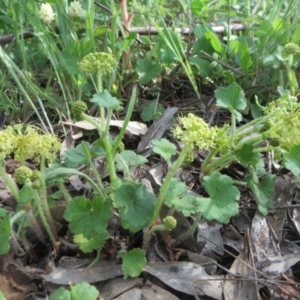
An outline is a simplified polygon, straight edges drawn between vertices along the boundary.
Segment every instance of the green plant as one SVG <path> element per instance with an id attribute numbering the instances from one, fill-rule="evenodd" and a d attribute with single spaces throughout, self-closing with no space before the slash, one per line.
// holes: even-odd
<path id="1" fill-rule="evenodd" d="M 289 169 L 296 176 L 300 175 L 297 169 L 299 163 L 295 155 L 295 151 L 299 148 L 300 141 L 297 129 L 300 119 L 298 111 L 300 107 L 297 99 L 289 94 L 289 92 L 279 89 L 281 93 L 281 98 L 262 109 L 265 114 L 261 117 L 256 119 L 238 128 L 236 126 L 236 120 L 241 121 L 241 115 L 239 111 L 243 110 L 247 104 L 243 92 L 239 86 L 234 83 L 227 88 L 221 88 L 215 91 L 215 95 L 217 99 L 217 105 L 226 108 L 231 112 L 232 118 L 230 132 L 228 125 L 224 125 L 222 128 L 210 127 L 201 119 L 191 114 L 184 118 L 181 118 L 179 125 L 174 131 L 174 135 L 179 139 L 183 141 L 186 145 L 190 144 L 192 148 L 209 151 L 201 166 L 201 173 L 200 181 L 206 182 L 209 178 L 212 183 L 216 185 L 220 178 L 225 175 L 216 175 L 235 161 L 239 162 L 244 167 L 248 169 L 249 175 L 245 178 L 245 182 L 237 182 L 240 184 L 248 186 L 258 204 L 258 208 L 261 213 L 266 215 L 271 205 L 269 198 L 272 193 L 275 176 L 267 172 L 261 168 L 262 156 L 261 154 L 267 152 L 274 152 L 276 159 L 282 160 L 282 165 Z M 208 216 L 204 214 L 204 217 L 209 219 L 214 218 L 213 215 Z M 237 209 L 231 211 L 237 213 Z M 231 180 L 231 184 L 235 183 Z"/>
<path id="2" fill-rule="evenodd" d="M 295 97 L 299 94 L 295 71 L 299 60 L 300 31 L 297 21 L 299 12 L 298 1 L 254 4 L 247 0 L 243 7 L 239 1 L 179 1 L 177 6 L 173 1 L 132 1 L 131 7 L 139 12 L 132 18 L 122 6 L 124 24 L 130 28 L 123 28 L 118 7 L 114 1 L 106 1 L 108 12 L 97 8 L 97 2 L 87 0 L 84 7 L 76 0 L 66 6 L 66 1 L 56 0 L 39 5 L 37 1 L 14 1 L 5 1 L 0 20 L 0 31 L 4 34 L 14 33 L 13 43 L 0 48 L 1 74 L 1 107 L 7 112 L 20 113 L 37 118 L 43 131 L 32 126 L 14 125 L 0 131 L 0 175 L 18 202 L 15 215 L 0 207 L 0 255 L 8 253 L 11 239 L 18 241 L 18 234 L 24 235 L 22 225 L 29 221 L 39 240 L 47 244 L 49 237 L 54 248 L 59 248 L 56 231 L 49 207 L 50 203 L 49 187 L 54 187 L 66 201 L 65 219 L 73 236 L 73 240 L 84 253 L 97 252 L 94 264 L 100 256 L 100 250 L 110 235 L 107 229 L 108 223 L 114 214 L 119 216 L 122 227 L 134 233 L 143 231 L 144 236 L 142 248 L 120 249 L 119 254 L 123 261 L 124 278 L 139 276 L 145 265 L 149 242 L 156 231 L 172 231 L 178 223 L 173 216 L 174 211 L 188 217 L 194 216 L 194 223 L 190 230 L 182 233 L 182 240 L 193 231 L 201 219 L 216 220 L 225 224 L 239 211 L 240 185 L 249 189 L 257 203 L 259 212 L 266 216 L 270 208 L 275 176 L 264 168 L 263 153 L 272 152 L 273 158 L 299 178 L 300 172 L 299 104 Z M 170 79 L 168 86 L 176 94 L 172 81 L 178 71 L 179 91 L 184 85 L 200 98 L 200 88 L 214 87 L 217 106 L 229 110 L 232 122 L 221 127 L 208 125 L 206 121 L 192 114 L 180 118 L 172 134 L 184 144 L 181 151 L 166 139 L 152 141 L 153 152 L 161 156 L 166 163 L 167 173 L 157 195 L 149 192 L 144 184 L 131 177 L 131 167 L 147 162 L 146 158 L 126 149 L 122 141 L 137 99 L 137 87 L 132 85 L 136 79 L 151 96 L 157 98 L 144 107 L 141 117 L 146 122 L 154 120 L 163 110 L 157 90 L 164 90 L 165 82 Z M 100 136 L 89 143 L 85 141 L 64 153 L 58 163 L 57 154 L 62 145 L 54 134 L 53 115 L 62 120 L 72 118 L 92 123 Z M 174 177 L 179 168 L 193 162 L 195 149 L 208 152 L 201 166 L 200 182 L 205 195 L 189 195 L 187 185 Z M 89 297 L 94 300 L 99 294 L 88 284 L 70 286 L 70 291 L 59 289 L 50 299 Z M 87 194 L 72 198 L 65 185 L 65 180 L 74 174 L 85 180 L 89 187 Z M 109 128 L 111 119 L 117 115 L 126 106 L 124 123 L 117 137 L 111 137 Z M 247 175 L 239 180 L 234 180 L 227 173 L 227 169 L 233 162 L 240 163 Z M 158 33 L 156 37 L 138 35 L 131 27 L 155 24 Z M 22 164 L 13 174 L 14 182 L 5 171 L 4 162 L 9 156 Z M 258 117 L 246 124 L 237 126 L 242 120 L 242 114 L 249 106 Z M 244 20 L 248 26 L 246 30 L 234 32 L 230 26 Z M 130 101 L 120 99 L 125 86 L 132 86 Z M 92 160 L 99 156 L 104 158 L 104 167 L 99 172 Z M 190 34 L 184 37 L 173 28 L 188 25 Z M 223 32 L 216 33 L 210 22 L 225 24 Z M 278 91 L 281 97 L 272 103 L 278 80 L 281 86 Z M 26 166 L 28 162 L 37 163 L 39 170 L 32 170 Z M 256 81 L 270 88 L 266 91 L 256 87 Z M 161 216 L 163 204 L 169 208 L 167 216 Z M 123 53 L 124 67 L 120 69 L 118 62 Z M 84 173 L 76 169 L 83 165 L 87 166 Z M 103 178 L 108 174 L 107 182 L 103 183 Z M 182 83 L 187 77 L 189 84 Z M 247 93 L 247 100 L 241 85 Z M 265 108 L 260 105 L 269 102 Z M 253 98 L 260 100 L 254 104 Z M 98 121 L 93 114 L 100 116 Z"/>
<path id="3" fill-rule="evenodd" d="M 56 153 L 60 148 L 60 142 L 57 137 L 51 134 L 44 134 L 36 128 L 29 126 L 16 125 L 14 126 L 9 126 L 4 130 L 0 132 L 0 138 L 2 142 L 0 149 L 1 156 L 0 171 L 1 176 L 18 202 L 19 213 L 12 223 L 19 217 L 24 217 L 22 212 L 27 211 L 30 222 L 37 235 L 41 241 L 46 242 L 46 238 L 42 230 L 35 217 L 35 212 L 38 213 L 54 247 L 57 247 L 56 238 L 56 231 L 52 217 L 50 213 L 47 198 L 47 188 L 45 181 L 44 173 L 46 161 L 51 162 L 56 158 Z M 15 160 L 20 160 L 21 166 L 14 171 L 14 180 L 23 187 L 20 189 L 14 184 L 6 173 L 3 165 L 4 159 L 9 156 L 13 156 Z M 33 171 L 25 165 L 26 161 L 30 159 L 40 163 L 40 171 L 36 170 Z"/>
<path id="4" fill-rule="evenodd" d="M 70 291 L 62 287 L 58 289 L 53 293 L 51 295 L 49 299 L 51 300 L 68 299 L 73 300 L 83 298 L 89 300 L 94 300 L 98 298 L 99 292 L 95 287 L 87 283 L 79 283 L 75 285 L 70 285 Z"/>

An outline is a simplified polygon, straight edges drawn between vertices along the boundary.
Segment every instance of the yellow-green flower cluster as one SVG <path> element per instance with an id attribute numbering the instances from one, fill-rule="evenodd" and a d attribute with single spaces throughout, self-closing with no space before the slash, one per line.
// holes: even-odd
<path id="1" fill-rule="evenodd" d="M 221 128 L 215 126 L 209 127 L 207 123 L 202 119 L 190 113 L 187 117 L 183 117 L 179 119 L 179 124 L 173 131 L 174 136 L 180 140 L 185 143 L 190 143 L 196 146 L 201 150 L 206 150 L 208 151 L 216 149 L 221 153 L 225 152 L 229 148 L 230 142 L 229 138 L 227 133 L 229 129 L 229 125 L 226 125 Z"/>
<path id="2" fill-rule="evenodd" d="M 267 122 L 267 126 L 268 130 L 263 133 L 263 137 L 268 140 L 272 140 L 276 139 L 280 141 L 280 147 L 288 151 L 291 146 L 300 144 L 300 136 L 299 132 L 300 124 L 300 103 L 298 103 L 296 97 L 288 97 L 286 98 L 277 100 L 272 102 L 268 104 L 264 110 L 264 114 L 268 116 Z"/>
<path id="3" fill-rule="evenodd" d="M 5 130 L 0 131 L 0 159 L 2 160 L 4 159 L 12 153 L 16 148 L 18 143 L 17 139 L 15 135 L 11 133 L 10 127 Z"/>
<path id="4" fill-rule="evenodd" d="M 293 43 L 288 43 L 284 46 L 283 51 L 286 55 L 294 55 L 298 53 L 300 53 L 300 48 L 297 44 Z"/>
<path id="5" fill-rule="evenodd" d="M 49 134 L 42 134 L 35 128 L 29 125 L 24 127 L 21 125 L 16 125 L 12 126 L 8 126 L 5 130 L 0 131 L 0 159 L 4 159 L 8 156 L 13 156 L 15 160 L 19 160 L 21 161 L 28 160 L 32 160 L 38 162 L 43 155 L 47 160 L 52 161 L 56 158 L 56 153 L 60 150 L 61 146 L 59 139 L 55 135 Z"/>
<path id="6" fill-rule="evenodd" d="M 115 59 L 111 54 L 103 52 L 98 52 L 94 53 L 91 53 L 84 57 L 81 62 L 78 63 L 80 72 L 85 76 L 95 74 L 93 73 L 101 72 L 103 75 L 112 73 L 115 68 L 117 64 L 116 60 Z"/>

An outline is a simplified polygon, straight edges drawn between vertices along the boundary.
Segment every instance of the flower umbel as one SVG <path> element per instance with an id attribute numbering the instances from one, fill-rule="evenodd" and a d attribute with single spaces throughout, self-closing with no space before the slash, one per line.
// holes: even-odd
<path id="1" fill-rule="evenodd" d="M 98 71 L 102 73 L 103 75 L 112 73 L 115 68 L 117 64 L 117 63 L 115 59 L 111 54 L 103 52 L 98 52 L 94 53 L 91 53 L 84 57 L 81 62 L 78 63 L 79 66 L 79 70 L 86 76 L 94 74 L 98 72 Z"/>
<path id="2" fill-rule="evenodd" d="M 182 117 L 179 121 L 179 125 L 175 128 L 173 132 L 174 136 L 180 140 L 185 143 L 190 143 L 196 146 L 201 150 L 207 150 L 218 149 L 220 153 L 226 151 L 231 143 L 227 134 L 229 127 L 230 126 L 226 125 L 221 128 L 215 127 L 211 127 L 202 119 L 190 113 L 187 117 Z"/>
<path id="3" fill-rule="evenodd" d="M 21 166 L 15 170 L 14 177 L 16 182 L 20 184 L 24 184 L 28 181 L 29 181 L 32 175 L 32 170 L 29 168 L 25 166 Z"/>
<path id="4" fill-rule="evenodd" d="M 83 18 L 85 17 L 85 9 L 84 11 L 79 1 L 74 1 L 70 3 L 70 5 L 68 9 L 68 15 L 72 18 L 78 17 Z"/>
<path id="5" fill-rule="evenodd" d="M 286 55 L 294 55 L 298 53 L 300 53 L 300 48 L 297 44 L 293 43 L 288 43 L 284 46 L 283 51 Z"/>
<path id="6" fill-rule="evenodd" d="M 60 142 L 58 138 L 54 135 L 50 134 L 42 134 L 35 128 L 29 125 L 24 127 L 20 124 L 13 126 L 9 126 L 4 130 L 0 131 L 0 159 L 5 159 L 8 155 L 13 155 L 15 160 L 18 160 L 22 162 L 25 160 L 31 159 L 38 162 L 43 155 L 44 157 L 50 161 L 53 161 L 56 157 L 56 152 L 60 150 Z"/>
<path id="7" fill-rule="evenodd" d="M 54 13 L 52 8 L 50 4 L 48 3 L 42 3 L 40 8 L 39 13 L 40 19 L 42 19 L 45 24 L 49 25 L 54 19 Z"/>
<path id="8" fill-rule="evenodd" d="M 77 120 L 80 120 L 81 118 L 81 113 L 86 111 L 87 110 L 87 106 L 85 102 L 81 101 L 75 101 L 72 106 L 71 111 L 71 112 Z"/>
<path id="9" fill-rule="evenodd" d="M 263 133 L 263 137 L 268 140 L 272 142 L 272 145 L 276 141 L 280 141 L 279 144 L 282 149 L 287 150 L 294 145 L 300 144 L 300 137 L 299 133 L 300 123 L 300 103 L 298 102 L 296 97 L 290 96 L 289 97 L 270 102 L 264 109 L 264 114 L 269 115 L 266 126 L 267 131 L 266 129 Z"/>

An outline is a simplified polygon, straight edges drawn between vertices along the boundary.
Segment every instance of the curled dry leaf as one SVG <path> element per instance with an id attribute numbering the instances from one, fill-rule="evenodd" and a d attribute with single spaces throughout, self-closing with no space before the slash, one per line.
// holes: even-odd
<path id="1" fill-rule="evenodd" d="M 126 129 L 129 133 L 136 135 L 144 135 L 148 130 L 148 129 L 146 124 L 135 121 L 130 121 Z M 95 126 L 90 123 L 86 121 L 79 121 L 74 123 L 71 121 L 65 121 L 67 122 L 63 122 L 63 124 L 74 126 L 82 129 L 89 130 L 96 130 Z M 110 122 L 110 126 L 114 126 L 120 128 L 123 126 L 124 121 L 120 120 L 111 120 Z M 100 122 L 100 118 L 93 118 L 97 121 Z"/>

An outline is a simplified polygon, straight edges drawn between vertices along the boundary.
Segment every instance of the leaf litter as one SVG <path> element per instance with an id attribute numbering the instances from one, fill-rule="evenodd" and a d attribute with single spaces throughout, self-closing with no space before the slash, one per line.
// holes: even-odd
<path id="1" fill-rule="evenodd" d="M 199 224 L 197 241 L 191 236 L 180 242 L 180 248 L 174 248 L 172 244 L 190 227 L 190 220 L 180 215 L 177 229 L 170 233 L 173 238 L 172 243 L 168 245 L 169 251 L 164 255 L 165 261 L 148 263 L 144 270 L 145 274 L 157 277 L 159 281 L 159 287 L 139 279 L 124 280 L 118 277 L 123 276 L 121 265 L 107 262 L 103 259 L 99 260 L 100 265 L 96 265 L 89 269 L 86 261 L 84 267 L 69 266 L 65 268 L 58 265 L 49 274 L 49 267 L 47 270 L 18 266 L 12 262 L 4 264 L 2 280 L 7 279 L 6 285 L 15 286 L 24 295 L 30 291 L 39 294 L 39 287 L 33 282 L 45 282 L 50 288 L 51 284 L 67 286 L 70 282 L 75 283 L 86 282 L 103 286 L 103 299 L 117 299 L 111 295 L 124 295 L 124 297 L 131 297 L 127 292 L 132 291 L 137 299 L 141 299 L 143 293 L 157 294 L 159 290 L 163 297 L 178 298 L 165 290 L 167 285 L 177 292 L 196 296 L 208 296 L 214 299 L 259 299 L 258 291 L 266 287 L 275 298 L 279 295 L 288 296 L 300 299 L 296 283 L 293 279 L 293 267 L 300 261 L 300 248 L 290 240 L 286 239 L 283 232 L 288 224 L 292 225 L 294 229 L 298 231 L 299 208 L 280 209 L 288 206 L 297 199 L 293 190 L 294 184 L 286 177 L 277 179 L 273 198 L 274 208 L 271 215 L 265 217 L 257 213 L 253 215 L 249 209 L 242 209 L 242 213 L 231 220 L 234 227 L 222 225 L 215 222 L 206 222 Z M 152 185 L 160 185 L 163 177 L 163 169 L 155 167 L 148 175 L 158 177 Z M 117 292 L 112 292 L 106 283 L 108 279 L 110 284 L 124 282 L 124 288 Z M 221 268 L 220 261 L 225 260 L 233 261 L 229 269 Z M 251 229 L 248 237 L 251 241 L 251 245 L 241 236 L 249 229 Z M 155 261 L 161 261 L 158 249 L 155 255 Z M 8 193 L 4 190 L 3 204 L 7 199 Z M 74 258 L 74 262 L 80 263 L 81 258 Z M 130 287 L 130 281 L 136 282 Z M 158 239 L 157 247 L 162 241 Z M 161 243 L 160 248 L 166 247 Z M 192 250 L 179 250 L 184 248 Z M 23 291 L 25 283 L 26 291 Z M 194 244 L 199 246 L 190 247 Z M 286 216 L 290 216 L 288 221 Z"/>

